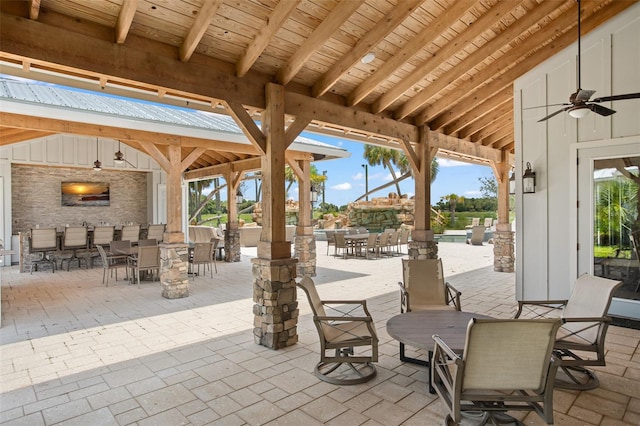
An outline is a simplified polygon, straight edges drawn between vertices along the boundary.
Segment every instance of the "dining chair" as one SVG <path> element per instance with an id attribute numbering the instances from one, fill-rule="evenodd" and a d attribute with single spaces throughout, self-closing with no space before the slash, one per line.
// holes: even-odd
<path id="1" fill-rule="evenodd" d="M 140 272 L 148 271 L 151 272 L 153 281 L 155 281 L 156 276 L 155 271 L 159 279 L 160 265 L 160 251 L 159 246 L 137 246 L 137 254 L 128 256 L 127 259 L 129 267 L 132 271 L 132 277 L 135 277 L 139 289 L 140 286 Z"/>
<path id="2" fill-rule="evenodd" d="M 97 251 L 92 251 L 90 261 L 91 259 L 91 266 L 93 269 L 94 259 L 102 257 L 97 248 L 99 246 L 108 246 L 114 238 L 114 226 L 95 226 L 92 233 L 91 244 L 91 248 Z"/>
<path id="3" fill-rule="evenodd" d="M 140 225 L 126 225 L 122 227 L 120 240 L 129 240 L 132 244 L 136 244 L 139 240 L 140 232 Z"/>
<path id="4" fill-rule="evenodd" d="M 399 254 L 402 254 L 402 246 L 406 246 L 408 251 L 408 245 L 410 237 L 411 230 L 408 228 L 401 228 L 400 232 L 400 236 L 398 246 Z"/>
<path id="5" fill-rule="evenodd" d="M 371 255 L 376 259 L 378 255 L 377 248 L 379 234 L 377 233 L 369 233 L 366 244 L 365 249 L 365 258 L 369 260 Z"/>
<path id="6" fill-rule="evenodd" d="M 211 278 L 213 278 L 213 269 L 212 265 L 215 261 L 214 257 L 215 255 L 214 242 L 210 241 L 208 242 L 200 242 L 194 243 L 194 246 L 190 253 L 188 260 L 191 277 L 194 278 L 196 274 L 194 270 L 194 266 L 198 266 L 197 274 L 200 274 L 200 266 L 204 264 L 205 272 L 207 264 L 210 268 Z M 217 265 L 216 267 L 216 274 L 217 272 Z"/>
<path id="7" fill-rule="evenodd" d="M 96 247 L 100 257 L 102 261 L 103 269 L 103 277 L 102 282 L 107 288 L 109 283 L 109 277 L 115 270 L 115 279 L 117 282 L 118 278 L 117 272 L 122 267 L 125 271 L 127 280 L 129 279 L 128 270 L 128 264 L 126 256 L 115 256 L 107 254 L 105 248 L 101 245 L 97 245 Z M 109 274 L 106 274 L 108 270 Z"/>
<path id="8" fill-rule="evenodd" d="M 138 246 L 157 246 L 158 244 L 157 240 L 155 239 L 144 239 L 138 241 Z"/>
<path id="9" fill-rule="evenodd" d="M 391 235 L 391 233 L 386 231 L 381 233 L 380 234 L 377 241 L 377 247 L 376 249 L 378 258 L 379 257 L 384 257 L 387 252 L 389 238 Z"/>
<path id="10" fill-rule="evenodd" d="M 147 233 L 147 239 L 154 239 L 157 241 L 163 241 L 164 234 L 165 230 L 165 224 L 151 224 L 148 226 Z"/>
<path id="11" fill-rule="evenodd" d="M 594 372 L 586 368 L 592 366 L 605 366 L 605 340 L 608 327 L 612 320 L 607 314 L 615 291 L 623 282 L 584 274 L 576 280 L 570 296 L 568 300 L 519 301 L 515 318 L 532 318 L 561 317 L 564 321 L 556 336 L 554 347 L 554 353 L 560 360 L 560 369 L 556 377 L 555 387 L 577 390 L 590 390 L 599 386 L 599 380 Z"/>
<path id="12" fill-rule="evenodd" d="M 559 319 L 516 320 L 512 319 L 474 319 L 469 322 L 462 356 L 452 349 L 437 335 L 433 335 L 434 347 L 431 368 L 434 388 L 447 412 L 444 425 L 470 424 L 485 425 L 508 424 L 525 424 L 505 413 L 508 411 L 534 411 L 548 424 L 553 424 L 553 400 L 554 378 L 560 361 L 552 354 L 556 332 L 563 321 Z"/>
<path id="13" fill-rule="evenodd" d="M 320 361 L 314 369 L 314 374 L 320 379 L 329 383 L 339 385 L 348 385 L 364 383 L 375 377 L 377 373 L 374 363 L 378 361 L 378 339 L 374 322 L 367 308 L 366 300 L 320 300 L 314 283 L 310 277 L 306 276 L 297 285 L 306 293 L 313 315 L 313 320 L 319 335 L 320 345 Z M 354 354 L 356 346 L 366 349 L 364 353 L 358 355 Z M 334 356 L 327 355 L 327 351 L 335 350 Z"/>
<path id="14" fill-rule="evenodd" d="M 342 251 L 342 257 L 346 259 L 347 252 L 349 247 L 348 246 L 346 242 L 345 236 L 341 233 L 337 232 L 334 235 L 335 240 L 334 247 L 334 257 L 338 256 L 337 255 L 340 250 Z"/>
<path id="15" fill-rule="evenodd" d="M 72 254 L 70 257 L 61 259 L 60 268 L 62 269 L 66 261 L 67 265 L 67 271 L 69 271 L 71 262 L 76 260 L 79 268 L 81 265 L 81 261 L 85 261 L 85 267 L 88 268 L 88 257 L 78 257 L 77 252 L 79 250 L 88 248 L 88 234 L 86 226 L 71 226 L 65 228 L 62 246 L 62 250 L 71 250 Z"/>
<path id="16" fill-rule="evenodd" d="M 32 228 L 29 237 L 29 253 L 37 256 L 30 260 L 30 273 L 32 274 L 34 267 L 37 272 L 39 265 L 50 264 L 52 268 L 52 273 L 55 273 L 56 267 L 56 262 L 52 255 L 58 248 L 57 232 L 55 228 Z"/>
<path id="17" fill-rule="evenodd" d="M 325 232 L 327 243 L 327 253 L 325 254 L 329 255 L 329 250 L 331 246 L 335 246 L 335 237 L 336 231 L 334 230 L 325 230 Z"/>

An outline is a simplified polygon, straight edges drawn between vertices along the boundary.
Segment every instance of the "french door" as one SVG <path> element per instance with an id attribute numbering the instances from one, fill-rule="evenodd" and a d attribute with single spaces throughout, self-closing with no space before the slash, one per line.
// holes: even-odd
<path id="1" fill-rule="evenodd" d="M 617 143 L 604 141 L 595 146 L 577 149 L 578 163 L 578 232 L 578 275 L 587 273 L 623 281 L 615 294 L 610 311 L 612 315 L 640 320 L 640 265 L 637 254 L 633 247 L 632 230 L 640 230 L 640 141 L 633 141 L 629 143 Z"/>

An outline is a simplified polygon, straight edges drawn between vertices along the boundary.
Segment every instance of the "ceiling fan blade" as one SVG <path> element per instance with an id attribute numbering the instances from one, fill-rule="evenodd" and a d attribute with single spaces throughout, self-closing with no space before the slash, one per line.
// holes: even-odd
<path id="1" fill-rule="evenodd" d="M 572 106 L 572 104 L 568 103 L 555 103 L 557 104 L 552 104 L 542 105 L 531 107 L 524 108 L 521 110 L 526 110 L 542 108 L 546 107 L 561 106 Z"/>
<path id="2" fill-rule="evenodd" d="M 621 100 L 633 99 L 637 99 L 640 98 L 640 93 L 629 93 L 627 94 L 617 95 L 601 97 L 595 99 L 591 102 L 603 102 Z"/>
<path id="3" fill-rule="evenodd" d="M 580 89 L 577 94 L 575 98 L 575 101 L 580 101 L 584 102 L 588 101 L 591 96 L 597 91 L 593 90 L 584 90 Z"/>
<path id="4" fill-rule="evenodd" d="M 568 107 L 561 109 L 537 121 L 540 122 L 545 121 L 571 108 L 572 107 Z"/>
<path id="5" fill-rule="evenodd" d="M 588 108 L 594 112 L 602 116 L 608 116 L 613 114 L 617 112 L 616 111 L 608 108 L 601 105 L 595 104 L 588 104 Z"/>
<path id="6" fill-rule="evenodd" d="M 133 168 L 136 169 L 137 167 L 135 166 L 130 162 L 126 159 L 123 160 Z"/>

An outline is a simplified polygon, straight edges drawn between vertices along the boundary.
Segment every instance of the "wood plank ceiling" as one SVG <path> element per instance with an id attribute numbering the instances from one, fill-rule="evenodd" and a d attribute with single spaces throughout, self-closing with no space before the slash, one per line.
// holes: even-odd
<path id="1" fill-rule="evenodd" d="M 169 103 L 231 113 L 243 108 L 256 120 L 265 106 L 264 87 L 269 81 L 285 86 L 288 116 L 304 115 L 313 120 L 307 129 L 347 136 L 370 143 L 394 147 L 418 141 L 417 127 L 424 125 L 441 136 L 436 139 L 442 153 L 465 158 L 499 158 L 502 151 L 513 153 L 514 146 L 512 81 L 577 40 L 577 0 L 239 0 L 34 0 L 1 2 L 0 55 L 4 71 L 41 80 L 60 81 L 62 75 L 77 78 L 67 84 Z M 633 4 L 634 0 L 582 0 L 583 35 Z M 235 155 L 204 153 L 196 167 L 234 160 Z M 373 52 L 372 60 L 366 64 L 362 59 Z M 15 131 L 4 127 L 3 132 L 15 136 Z M 31 135 L 35 129 L 23 129 Z"/>

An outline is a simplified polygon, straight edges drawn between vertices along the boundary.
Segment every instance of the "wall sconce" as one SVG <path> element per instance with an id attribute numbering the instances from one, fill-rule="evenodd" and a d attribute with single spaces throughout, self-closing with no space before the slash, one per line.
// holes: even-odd
<path id="1" fill-rule="evenodd" d="M 311 186 L 310 195 L 310 200 L 312 204 L 316 203 L 318 199 L 318 193 L 314 185 Z"/>
<path id="2" fill-rule="evenodd" d="M 509 193 L 510 195 L 514 195 L 516 192 L 516 186 L 515 171 L 513 170 L 512 169 L 511 174 L 508 182 L 509 184 Z"/>
<path id="3" fill-rule="evenodd" d="M 242 192 L 238 189 L 236 195 L 236 204 L 240 204 L 244 201 Z"/>
<path id="4" fill-rule="evenodd" d="M 536 178 L 536 174 L 531 170 L 531 165 L 528 161 L 526 164 L 526 169 L 522 179 L 523 179 L 523 193 L 535 193 Z"/>

